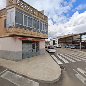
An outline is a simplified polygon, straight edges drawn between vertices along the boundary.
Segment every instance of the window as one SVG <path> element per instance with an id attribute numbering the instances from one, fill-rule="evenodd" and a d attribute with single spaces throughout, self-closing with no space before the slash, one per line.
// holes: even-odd
<path id="1" fill-rule="evenodd" d="M 40 22 L 40 31 L 42 31 L 42 22 Z"/>
<path id="2" fill-rule="evenodd" d="M 9 28 L 14 26 L 15 20 L 15 12 L 12 8 L 12 10 L 9 10 L 7 13 L 7 27 L 9 27 Z"/>
<path id="3" fill-rule="evenodd" d="M 27 17 L 28 16 L 24 15 L 24 26 L 27 26 Z"/>
<path id="4" fill-rule="evenodd" d="M 36 28 L 38 32 L 39 29 L 39 21 L 37 21 L 37 23 Z"/>
<path id="5" fill-rule="evenodd" d="M 45 29 L 47 35 L 48 33 L 48 26 L 49 25 L 45 24 Z"/>
<path id="6" fill-rule="evenodd" d="M 16 11 L 16 24 L 22 25 L 23 27 L 23 14 L 20 12 Z"/>
<path id="7" fill-rule="evenodd" d="M 39 42 L 37 42 L 36 45 L 36 52 L 40 51 L 39 50 Z"/>
<path id="8" fill-rule="evenodd" d="M 36 19 L 33 19 L 33 28 L 36 28 Z"/>
<path id="9" fill-rule="evenodd" d="M 45 24 L 43 22 L 43 31 L 45 31 Z"/>
<path id="10" fill-rule="evenodd" d="M 32 49 L 35 49 L 35 43 L 32 43 Z"/>
<path id="11" fill-rule="evenodd" d="M 32 19 L 29 15 L 28 18 L 28 27 L 32 27 Z"/>

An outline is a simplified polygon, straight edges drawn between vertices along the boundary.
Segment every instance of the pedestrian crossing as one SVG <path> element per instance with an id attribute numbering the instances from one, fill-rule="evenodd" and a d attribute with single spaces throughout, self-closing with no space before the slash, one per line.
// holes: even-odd
<path id="1" fill-rule="evenodd" d="M 81 59 L 76 57 L 71 56 L 67 54 L 58 54 L 57 52 L 57 55 L 51 55 L 51 56 L 55 61 L 57 64 L 65 64 L 77 62 L 85 60 L 86 62 L 86 59 L 82 58 Z"/>
<path id="2" fill-rule="evenodd" d="M 1 74 L 0 77 L 16 85 L 17 86 L 39 86 L 39 83 L 29 79 L 17 74 L 7 70 L 8 69 L 4 70 Z"/>
<path id="3" fill-rule="evenodd" d="M 66 63 L 70 63 L 68 61 L 58 54 L 57 55 L 59 58 L 60 59 L 64 62 Z"/>
<path id="4" fill-rule="evenodd" d="M 74 74 L 76 78 L 82 82 L 82 83 L 86 85 L 86 71 L 84 69 L 78 68 L 76 69 L 74 69 L 72 70 L 76 73 Z"/>
<path id="5" fill-rule="evenodd" d="M 50 56 L 59 64 L 64 64 L 59 60 L 53 55 Z"/>

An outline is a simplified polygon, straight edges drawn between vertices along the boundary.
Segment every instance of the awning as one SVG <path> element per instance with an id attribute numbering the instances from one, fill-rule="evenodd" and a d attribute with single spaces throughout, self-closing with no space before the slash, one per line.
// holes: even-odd
<path id="1" fill-rule="evenodd" d="M 32 38 L 20 37 L 15 37 L 18 39 L 24 41 L 34 41 L 35 42 L 44 41 L 46 40 L 42 39 Z"/>

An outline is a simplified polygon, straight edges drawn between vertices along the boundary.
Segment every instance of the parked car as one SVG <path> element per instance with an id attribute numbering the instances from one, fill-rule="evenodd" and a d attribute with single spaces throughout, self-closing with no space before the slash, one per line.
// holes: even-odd
<path id="1" fill-rule="evenodd" d="M 61 45 L 56 46 L 58 45 L 54 45 L 54 47 L 59 48 L 61 48 Z"/>
<path id="2" fill-rule="evenodd" d="M 55 53 L 56 51 L 54 47 L 52 46 L 48 46 L 47 49 L 48 52 L 51 53 Z"/>
<path id="3" fill-rule="evenodd" d="M 69 47 L 72 49 L 76 49 L 76 46 L 73 45 Z"/>
<path id="4" fill-rule="evenodd" d="M 69 48 L 68 44 L 67 46 L 66 44 L 65 48 Z"/>

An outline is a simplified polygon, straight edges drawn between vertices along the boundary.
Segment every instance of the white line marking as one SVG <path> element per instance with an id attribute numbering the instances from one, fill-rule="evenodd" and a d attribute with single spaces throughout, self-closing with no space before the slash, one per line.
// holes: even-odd
<path id="1" fill-rule="evenodd" d="M 70 63 L 68 61 L 63 58 L 59 55 L 57 54 L 58 57 L 66 63 Z"/>
<path id="2" fill-rule="evenodd" d="M 66 56 L 62 54 L 59 54 L 64 57 L 70 61 L 73 62 L 77 62 L 73 60 L 74 59 L 69 58 Z"/>
<path id="3" fill-rule="evenodd" d="M 86 61 L 86 59 L 82 58 L 80 58 L 81 60 Z"/>
<path id="4" fill-rule="evenodd" d="M 0 71 L 0 75 L 7 71 L 7 69 L 1 72 Z"/>
<path id="5" fill-rule="evenodd" d="M 74 69 L 73 69 L 77 74 L 74 75 L 84 84 L 86 84 L 86 78 L 84 77 L 80 74 Z"/>
<path id="6" fill-rule="evenodd" d="M 1 76 L 2 78 L 7 80 L 18 86 L 39 86 L 39 83 L 33 81 L 29 79 L 25 78 L 22 76 L 16 74 L 9 71 L 7 71 L 2 75 Z"/>
<path id="7" fill-rule="evenodd" d="M 75 57 L 75 59 L 73 56 L 66 54 L 64 55 L 66 55 L 73 59 L 77 61 L 81 61 L 81 60 Z"/>
<path id="8" fill-rule="evenodd" d="M 86 76 L 85 73 L 86 75 L 86 71 L 83 70 L 79 68 L 76 69 L 83 74 L 85 76 Z"/>
<path id="9" fill-rule="evenodd" d="M 51 55 L 55 61 L 59 64 L 64 64 L 59 60 L 53 55 Z"/>
<path id="10" fill-rule="evenodd" d="M 79 73 L 74 75 L 84 84 L 86 84 L 86 78 L 85 78 L 81 75 Z"/>

